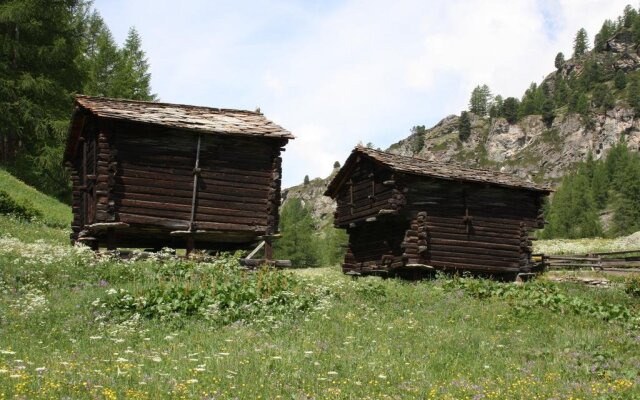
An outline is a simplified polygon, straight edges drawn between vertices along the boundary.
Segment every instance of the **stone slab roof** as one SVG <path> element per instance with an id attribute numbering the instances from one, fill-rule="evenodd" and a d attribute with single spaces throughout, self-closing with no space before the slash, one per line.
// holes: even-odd
<path id="1" fill-rule="evenodd" d="M 75 97 L 77 106 L 87 110 L 96 116 L 111 119 L 146 123 L 175 128 L 221 134 L 254 136 L 293 139 L 294 137 L 290 132 L 269 120 L 262 113 L 250 111 L 153 102 L 116 99 L 79 95 Z"/>
<path id="2" fill-rule="evenodd" d="M 404 156 L 359 146 L 354 149 L 342 168 L 329 185 L 325 194 L 329 196 L 335 195 L 349 173 L 350 166 L 358 155 L 366 157 L 391 169 L 398 172 L 452 181 L 483 183 L 492 185 L 548 193 L 552 190 L 544 185 L 536 184 L 514 175 L 492 170 L 469 168 L 456 163 L 447 163 L 437 162 L 415 157 Z"/>

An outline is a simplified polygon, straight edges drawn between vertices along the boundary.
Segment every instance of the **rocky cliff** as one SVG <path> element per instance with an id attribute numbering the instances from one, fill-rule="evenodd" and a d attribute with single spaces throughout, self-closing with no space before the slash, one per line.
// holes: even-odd
<path id="1" fill-rule="evenodd" d="M 303 205 L 311 208 L 312 214 L 320 229 L 326 226 L 332 219 L 336 206 L 335 202 L 330 198 L 323 195 L 326 190 L 328 184 L 335 174 L 338 172 L 339 168 L 335 168 L 328 178 L 317 178 L 310 180 L 308 184 L 303 184 L 283 189 L 282 194 L 282 202 L 283 206 L 289 200 L 293 198 L 298 198 L 302 201 Z"/>
<path id="2" fill-rule="evenodd" d="M 554 183 L 578 162 L 584 160 L 590 151 L 597 160 L 624 136 L 630 148 L 640 150 L 640 118 L 635 117 L 635 111 L 623 105 L 617 105 L 613 108 L 595 116 L 586 124 L 582 116 L 575 114 L 560 114 L 548 128 L 540 116 L 534 115 L 525 117 L 516 124 L 510 124 L 503 118 L 481 118 L 470 114 L 472 128 L 470 137 L 464 142 L 459 139 L 458 116 L 449 116 L 430 129 L 426 130 L 421 138 L 414 134 L 391 146 L 389 150 L 394 153 L 416 156 L 442 162 L 457 161 L 471 167 L 494 168 L 539 182 Z M 423 147 L 416 151 L 416 142 L 424 142 Z"/>

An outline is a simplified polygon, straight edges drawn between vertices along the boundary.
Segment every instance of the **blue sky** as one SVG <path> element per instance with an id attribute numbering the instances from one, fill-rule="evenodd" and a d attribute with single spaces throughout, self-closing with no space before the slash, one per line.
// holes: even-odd
<path id="1" fill-rule="evenodd" d="M 359 141 L 383 148 L 407 136 L 413 125 L 432 126 L 444 117 L 466 108 L 470 92 L 478 84 L 488 84 L 496 95 L 520 96 L 533 80 L 538 82 L 553 69 L 553 61 L 558 50 L 570 55 L 574 34 L 581 27 L 586 28 L 591 40 L 606 18 L 616 18 L 628 2 L 615 0 L 461 0 L 439 1 L 402 0 L 391 2 L 378 0 L 360 1 L 228 1 L 184 0 L 180 2 L 160 0 L 95 0 L 95 6 L 107 23 L 119 43 L 123 43 L 130 25 L 138 29 L 151 66 L 152 86 L 162 101 L 217 107 L 253 109 L 259 106 L 264 114 L 296 135 L 283 155 L 283 183 L 285 187 L 300 183 L 306 174 L 312 177 L 328 175 L 335 160 L 342 162 Z"/>

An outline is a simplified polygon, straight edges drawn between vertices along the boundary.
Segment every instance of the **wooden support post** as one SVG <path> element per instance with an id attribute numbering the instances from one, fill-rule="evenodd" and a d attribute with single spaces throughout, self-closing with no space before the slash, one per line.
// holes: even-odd
<path id="1" fill-rule="evenodd" d="M 99 244 L 98 240 L 91 240 L 93 241 L 89 241 L 88 244 L 91 250 L 95 252 L 98 252 L 99 250 Z"/>
<path id="2" fill-rule="evenodd" d="M 273 259 L 273 255 L 272 238 L 268 237 L 266 237 L 264 243 L 264 251 L 265 259 L 269 261 Z"/>
<path id="3" fill-rule="evenodd" d="M 107 250 L 112 251 L 116 250 L 115 237 L 115 229 L 113 228 L 108 228 L 107 231 Z"/>
<path id="4" fill-rule="evenodd" d="M 189 234 L 185 236 L 186 242 L 186 255 L 189 256 L 195 249 L 195 239 L 193 234 Z"/>

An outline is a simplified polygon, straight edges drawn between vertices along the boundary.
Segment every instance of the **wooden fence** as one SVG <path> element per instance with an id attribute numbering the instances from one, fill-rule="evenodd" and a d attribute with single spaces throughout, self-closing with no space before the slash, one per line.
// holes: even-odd
<path id="1" fill-rule="evenodd" d="M 635 272 L 640 272 L 640 250 L 629 250 L 625 251 L 603 252 L 592 253 L 583 255 L 557 255 L 537 254 L 533 257 L 539 257 L 547 270 L 572 269 L 586 269 L 606 271 Z"/>

